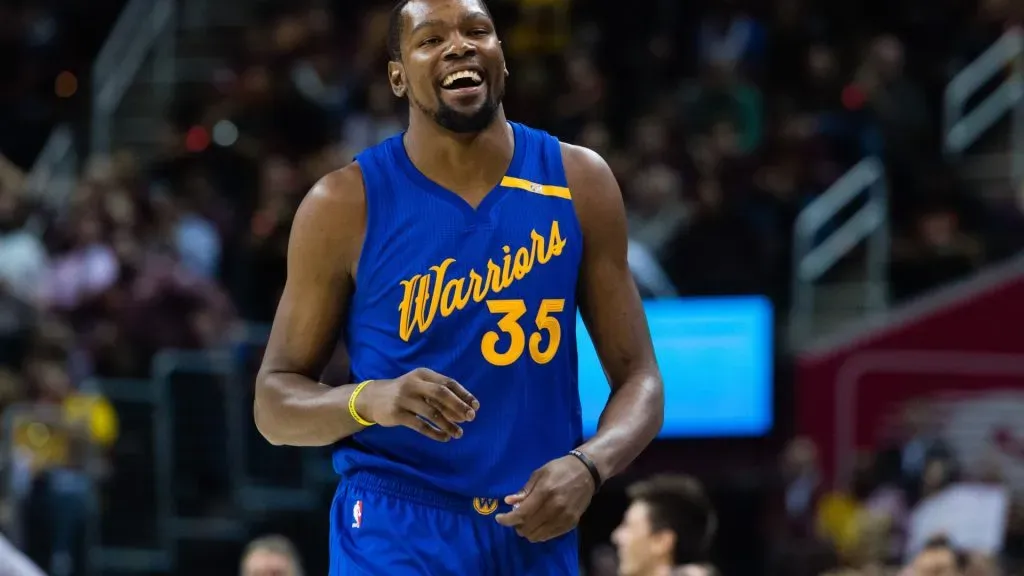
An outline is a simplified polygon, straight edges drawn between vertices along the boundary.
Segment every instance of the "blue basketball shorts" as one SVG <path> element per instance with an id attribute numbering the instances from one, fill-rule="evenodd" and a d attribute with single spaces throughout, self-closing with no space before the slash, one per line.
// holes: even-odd
<path id="1" fill-rule="evenodd" d="M 497 499 L 466 498 L 422 488 L 397 479 L 366 472 L 358 472 L 342 478 L 332 504 L 330 539 L 330 576 L 577 576 L 579 572 L 577 535 L 574 531 L 547 542 L 534 544 L 521 537 L 513 529 L 498 525 L 495 514 L 509 511 L 510 507 Z"/>

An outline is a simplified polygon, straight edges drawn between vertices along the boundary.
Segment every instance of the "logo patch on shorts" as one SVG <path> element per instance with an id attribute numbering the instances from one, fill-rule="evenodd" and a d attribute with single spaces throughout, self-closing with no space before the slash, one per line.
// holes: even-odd
<path id="1" fill-rule="evenodd" d="M 362 508 L 363 508 L 361 500 L 357 500 L 354 505 L 352 511 L 353 519 L 352 528 L 361 528 L 362 512 Z"/>
<path id="2" fill-rule="evenodd" d="M 473 498 L 473 507 L 476 512 L 482 515 L 489 515 L 495 512 L 498 506 L 498 500 L 487 498 Z"/>

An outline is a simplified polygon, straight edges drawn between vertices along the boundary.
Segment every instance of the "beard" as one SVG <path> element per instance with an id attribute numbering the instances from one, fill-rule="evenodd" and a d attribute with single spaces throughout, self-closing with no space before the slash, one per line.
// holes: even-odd
<path id="1" fill-rule="evenodd" d="M 436 88 L 435 94 L 438 104 L 437 110 L 430 110 L 419 102 L 415 97 L 411 99 L 422 112 L 432 117 L 437 124 L 448 131 L 458 134 L 471 134 L 481 132 L 491 124 L 496 115 L 503 96 L 503 87 L 496 90 L 489 87 L 487 96 L 482 104 L 475 110 L 468 112 L 461 112 L 450 106 L 443 100 L 441 88 Z"/>

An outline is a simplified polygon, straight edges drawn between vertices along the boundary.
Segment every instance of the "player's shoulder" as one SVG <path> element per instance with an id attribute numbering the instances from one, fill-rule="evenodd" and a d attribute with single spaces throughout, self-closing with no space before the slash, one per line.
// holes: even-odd
<path id="1" fill-rule="evenodd" d="M 559 141 L 568 188 L 572 191 L 574 202 L 588 204 L 595 202 L 601 204 L 609 202 L 622 203 L 621 194 L 615 177 L 607 161 L 596 152 L 588 148 Z"/>
<path id="2" fill-rule="evenodd" d="M 299 212 L 309 212 L 311 216 L 321 215 L 326 218 L 349 217 L 365 212 L 365 187 L 361 169 L 358 163 L 354 161 L 344 167 L 329 173 L 324 176 L 311 187 L 302 202 Z"/>
<path id="3" fill-rule="evenodd" d="M 289 259 L 301 266 L 303 262 L 311 266 L 324 266 L 331 262 L 340 270 L 350 271 L 358 259 L 366 224 L 366 206 L 364 186 L 359 165 L 354 162 L 322 177 L 305 195 L 294 217 L 289 246 Z"/>
<path id="4" fill-rule="evenodd" d="M 326 242 L 334 246 L 333 250 L 351 251 L 355 253 L 363 235 L 366 219 L 366 206 L 365 193 L 361 170 L 358 163 L 354 162 L 342 168 L 329 173 L 312 186 L 303 199 L 295 215 L 292 230 L 292 239 L 309 237 L 316 238 L 318 244 Z"/>
<path id="5" fill-rule="evenodd" d="M 563 163 L 568 178 L 595 179 L 600 180 L 614 177 L 608 163 L 597 152 L 585 147 L 568 143 L 563 141 L 559 141 Z"/>
<path id="6" fill-rule="evenodd" d="M 560 142 L 564 169 L 568 186 L 571 193 L 578 221 L 585 237 L 608 240 L 618 237 L 608 232 L 615 230 L 625 230 L 625 210 L 621 190 L 610 166 L 598 153 L 586 147 Z"/>

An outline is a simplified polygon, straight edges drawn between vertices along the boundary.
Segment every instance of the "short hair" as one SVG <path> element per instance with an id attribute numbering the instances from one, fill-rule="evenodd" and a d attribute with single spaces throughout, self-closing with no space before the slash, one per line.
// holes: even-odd
<path id="1" fill-rule="evenodd" d="M 627 494 L 631 501 L 638 501 L 647 504 L 649 521 L 653 530 L 670 530 L 675 534 L 676 540 L 673 559 L 675 564 L 701 563 L 707 560 L 712 539 L 717 528 L 717 520 L 713 507 L 700 482 L 691 476 L 665 474 L 635 483 L 628 488 Z"/>
<path id="2" fill-rule="evenodd" d="M 240 573 L 243 568 L 245 563 L 251 555 L 259 551 L 265 551 L 274 554 L 286 557 L 291 561 L 298 576 L 303 576 L 302 564 L 297 550 L 294 544 L 287 537 L 277 534 L 273 534 L 253 539 L 246 547 L 241 558 Z"/>
<path id="3" fill-rule="evenodd" d="M 957 568 L 962 571 L 966 568 L 969 560 L 968 555 L 959 550 L 948 536 L 944 534 L 939 534 L 929 538 L 922 547 L 921 552 L 946 551 L 950 552 L 954 557 Z"/>
<path id="4" fill-rule="evenodd" d="M 402 56 L 401 49 L 401 36 L 403 29 L 402 13 L 404 9 L 412 0 L 397 0 L 390 12 L 387 37 L 387 48 L 390 61 L 400 61 Z M 478 0 L 484 11 L 489 17 L 493 18 L 485 0 Z"/>

